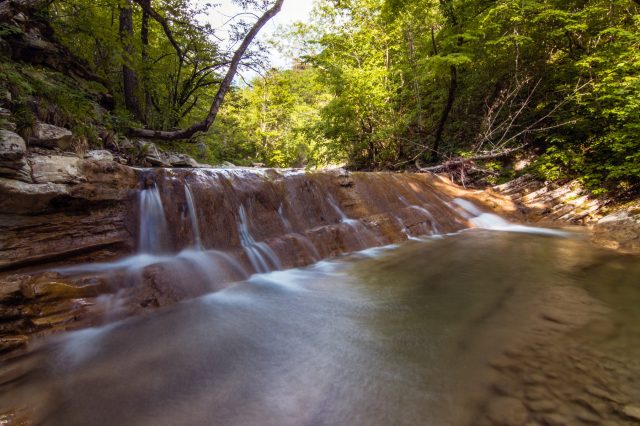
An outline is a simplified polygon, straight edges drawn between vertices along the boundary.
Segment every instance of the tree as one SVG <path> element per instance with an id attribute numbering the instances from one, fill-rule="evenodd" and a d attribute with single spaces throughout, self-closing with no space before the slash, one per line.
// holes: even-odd
<path id="1" fill-rule="evenodd" d="M 196 133 L 208 130 L 214 122 L 222 104 L 225 96 L 231 86 L 233 80 L 240 64 L 249 46 L 263 26 L 274 16 L 280 11 L 284 0 L 276 0 L 272 7 L 265 11 L 263 15 L 258 19 L 245 36 L 232 58 L 226 73 L 213 99 L 207 116 L 201 121 L 192 125 L 185 129 L 168 131 L 162 130 L 155 130 L 139 128 L 135 128 L 130 131 L 130 135 L 141 137 L 164 140 L 188 139 Z"/>

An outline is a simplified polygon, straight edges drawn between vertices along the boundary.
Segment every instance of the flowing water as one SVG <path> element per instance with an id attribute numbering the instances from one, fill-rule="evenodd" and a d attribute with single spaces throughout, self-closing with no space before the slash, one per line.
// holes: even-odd
<path id="1" fill-rule="evenodd" d="M 236 229 L 247 263 L 221 250 L 205 249 L 194 189 L 184 185 L 185 210 L 193 244 L 175 254 L 166 254 L 169 243 L 157 237 L 169 227 L 156 186 L 142 191 L 139 253 L 117 262 L 76 266 L 58 270 L 65 275 L 126 271 L 142 274 L 149 267 L 161 268 L 161 277 L 175 284 L 204 286 L 205 294 L 144 315 L 39 340 L 0 368 L 0 413 L 0 424 L 89 425 L 563 425 L 586 424 L 631 425 L 640 421 L 640 365 L 640 259 L 591 247 L 581 234 L 515 225 L 460 198 L 440 203 L 450 205 L 451 215 L 466 218 L 476 229 L 440 235 L 415 237 L 399 216 L 391 218 L 409 239 L 404 243 L 380 246 L 378 236 L 361 231 L 355 246 L 378 246 L 307 266 L 282 270 L 278 255 L 266 242 L 257 240 L 250 213 L 257 208 L 248 201 L 238 205 Z M 307 236 L 295 231 L 296 221 L 281 203 L 274 206 L 278 224 L 318 260 L 321 254 Z M 330 196 L 326 201 L 337 216 L 336 236 L 344 223 L 356 233 L 364 224 L 349 218 Z M 422 229 L 429 235 L 437 219 L 426 205 L 401 200 L 428 220 Z"/>

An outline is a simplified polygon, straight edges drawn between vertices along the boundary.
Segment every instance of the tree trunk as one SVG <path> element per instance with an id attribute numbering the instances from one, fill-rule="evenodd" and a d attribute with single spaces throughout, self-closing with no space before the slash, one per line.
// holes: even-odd
<path id="1" fill-rule="evenodd" d="M 132 129 L 129 133 L 133 136 L 155 139 L 166 140 L 188 139 L 196 133 L 202 131 L 207 131 L 215 120 L 224 100 L 226 94 L 230 88 L 240 63 L 243 58 L 245 53 L 249 46 L 263 26 L 280 11 L 284 0 L 276 0 L 273 6 L 262 15 L 249 31 L 234 54 L 226 74 L 216 94 L 213 99 L 208 115 L 200 122 L 194 124 L 186 129 L 171 131 L 167 131 L 144 129 Z"/>
<path id="2" fill-rule="evenodd" d="M 455 100 L 457 89 L 457 69 L 453 64 L 450 68 L 450 81 L 447 100 L 445 107 L 443 111 L 437 127 L 435 137 L 432 154 L 431 155 L 431 162 L 436 163 L 439 158 L 439 149 L 442 138 L 442 135 Z"/>
<path id="3" fill-rule="evenodd" d="M 151 107 L 151 96 L 148 83 L 149 75 L 149 55 L 148 51 L 149 41 L 149 15 L 148 11 L 151 7 L 151 0 L 142 0 L 144 4 L 142 17 L 140 34 L 142 46 L 141 58 L 142 58 L 144 74 L 143 75 L 144 99 L 144 106 L 143 123 L 148 124 Z"/>
<path id="4" fill-rule="evenodd" d="M 138 80 L 135 71 L 128 65 L 133 57 L 134 53 L 134 48 L 132 43 L 133 37 L 133 20 L 131 4 L 127 0 L 126 7 L 119 7 L 119 29 L 120 37 L 124 54 L 122 70 L 123 94 L 126 108 L 138 119 L 141 119 L 140 105 L 137 97 L 138 85 Z"/>

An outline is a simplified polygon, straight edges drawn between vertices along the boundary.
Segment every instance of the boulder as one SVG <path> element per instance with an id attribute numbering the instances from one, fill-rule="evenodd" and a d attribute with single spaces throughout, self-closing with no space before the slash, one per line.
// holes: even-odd
<path id="1" fill-rule="evenodd" d="M 172 154 L 168 154 L 167 159 L 169 163 L 172 167 L 179 167 L 194 168 L 199 166 L 196 160 L 189 156 L 184 154 L 170 153 Z"/>
<path id="2" fill-rule="evenodd" d="M 80 171 L 80 159 L 74 156 L 53 155 L 45 156 L 37 155 L 39 156 L 32 156 L 29 160 L 32 170 L 32 178 L 35 183 L 61 183 L 68 184 L 81 182 L 83 178 Z"/>
<path id="3" fill-rule="evenodd" d="M 110 151 L 104 150 L 91 150 L 93 151 L 88 151 L 84 156 L 85 159 L 97 161 L 108 161 L 110 162 L 114 160 L 114 156 L 113 155 Z"/>
<path id="4" fill-rule="evenodd" d="M 37 122 L 33 129 L 33 134 L 29 139 L 29 143 L 33 145 L 51 149 L 59 149 L 64 151 L 68 151 L 72 150 L 72 132 L 67 129 L 40 122 Z"/>
<path id="5" fill-rule="evenodd" d="M 141 157 L 144 157 L 144 161 L 152 166 L 157 167 L 171 167 L 171 165 L 167 159 L 165 154 L 160 151 L 154 143 L 142 140 L 134 141 L 135 150 L 137 150 L 141 155 Z"/>
<path id="6" fill-rule="evenodd" d="M 0 130 L 0 176 L 16 179 L 27 182 L 31 182 L 31 172 L 30 167 L 26 159 L 26 155 L 27 151 L 25 141 L 18 134 L 5 130 Z"/>

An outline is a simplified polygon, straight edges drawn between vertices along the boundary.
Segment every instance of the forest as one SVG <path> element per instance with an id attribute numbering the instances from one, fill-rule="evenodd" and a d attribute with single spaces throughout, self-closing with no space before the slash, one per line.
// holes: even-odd
<path id="1" fill-rule="evenodd" d="M 278 12 L 281 1 L 238 0 L 247 12 L 233 23 L 234 49 L 224 49 L 217 29 L 202 19 L 219 5 L 185 0 L 20 0 L 62 46 L 77 70 L 61 74 L 39 64 L 5 61 L 0 66 L 0 81 L 12 97 L 18 130 L 28 131 L 36 117 L 67 127 L 86 145 L 119 148 L 125 140 L 140 137 L 156 139 L 159 147 L 188 153 L 203 163 L 263 164 L 275 167 L 321 167 L 340 164 L 354 170 L 413 170 L 447 172 L 463 181 L 468 175 L 493 184 L 526 172 L 547 180 L 578 178 L 595 193 L 636 191 L 640 180 L 640 1 L 622 0 L 317 0 L 310 22 L 279 29 L 272 43 L 295 58 L 291 69 L 270 68 L 263 43 L 252 41 L 262 24 Z M 0 27 L 2 47 L 21 34 L 5 22 Z M 253 70 L 251 81 L 240 79 L 236 69 Z"/>

